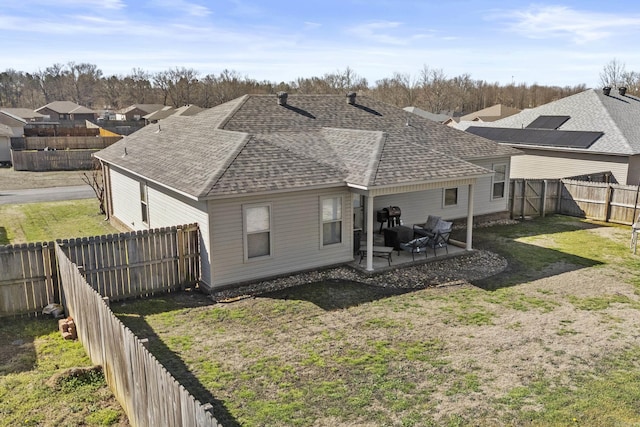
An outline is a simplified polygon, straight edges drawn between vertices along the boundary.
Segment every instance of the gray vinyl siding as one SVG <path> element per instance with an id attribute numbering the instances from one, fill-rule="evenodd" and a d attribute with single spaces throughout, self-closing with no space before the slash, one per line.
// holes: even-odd
<path id="1" fill-rule="evenodd" d="M 347 189 L 341 188 L 333 190 L 297 192 L 278 195 L 213 201 L 209 202 L 212 249 L 211 254 L 211 269 L 213 288 L 274 276 L 346 262 L 353 260 L 353 243 L 351 197 Z M 271 226 L 272 240 L 271 257 L 245 261 L 244 254 L 242 206 L 248 204 L 260 204 L 262 203 L 271 205 Z M 343 196 L 343 206 L 342 243 L 321 247 L 320 218 L 320 198 L 326 196 Z"/>
<path id="2" fill-rule="evenodd" d="M 628 157 L 597 154 L 580 153 L 555 152 L 536 150 L 524 149 L 525 154 L 513 157 L 510 178 L 548 179 L 563 178 L 593 173 L 611 171 L 618 182 L 622 184 L 637 184 L 637 182 L 628 182 L 629 164 Z"/>
<path id="3" fill-rule="evenodd" d="M 125 225 L 133 230 L 140 230 L 148 228 L 142 223 L 140 204 L 139 185 L 139 181 L 134 178 L 130 175 L 112 165 L 110 168 L 111 188 L 112 204 L 113 211 L 112 215 Z"/>
<path id="4" fill-rule="evenodd" d="M 152 183 L 147 183 L 147 195 L 149 218 L 148 225 L 142 222 L 139 187 L 140 178 L 131 175 L 112 167 L 110 172 L 113 188 L 112 192 L 113 198 L 113 215 L 122 222 L 134 230 L 175 226 L 192 223 L 198 223 L 200 230 L 200 240 L 202 280 L 209 285 L 210 269 L 210 241 L 204 237 L 208 235 L 209 220 L 206 210 L 207 206 L 206 202 L 198 202 L 166 189 L 159 188 Z"/>
<path id="5" fill-rule="evenodd" d="M 385 196 L 374 198 L 374 211 L 391 206 L 399 206 L 401 210 L 401 221 L 407 225 L 424 222 L 429 215 L 436 215 L 446 219 L 458 219 L 467 217 L 468 185 L 458 187 L 458 203 L 454 206 L 444 206 L 443 197 L 444 189 L 439 189 Z M 492 189 L 493 181 L 491 177 L 479 178 L 474 187 L 474 215 L 481 215 L 506 211 L 508 207 L 509 182 L 508 177 L 505 181 L 505 197 L 500 199 L 492 199 Z M 490 160 L 477 161 L 473 163 L 491 170 L 494 164 L 507 164 L 507 177 L 509 172 L 509 158 L 498 158 Z M 376 216 L 375 211 L 373 217 L 375 221 Z"/>

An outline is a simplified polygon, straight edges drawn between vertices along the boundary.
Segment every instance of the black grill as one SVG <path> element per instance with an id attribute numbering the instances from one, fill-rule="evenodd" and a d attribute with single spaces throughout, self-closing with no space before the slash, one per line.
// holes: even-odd
<path id="1" fill-rule="evenodd" d="M 377 220 L 380 224 L 380 232 L 381 234 L 384 223 L 387 222 L 387 227 L 391 228 L 400 224 L 401 209 L 397 206 L 391 206 L 377 211 Z"/>

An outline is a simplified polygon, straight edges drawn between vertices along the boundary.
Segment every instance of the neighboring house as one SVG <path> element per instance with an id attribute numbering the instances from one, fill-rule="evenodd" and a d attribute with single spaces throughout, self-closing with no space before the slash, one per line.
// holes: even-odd
<path id="1" fill-rule="evenodd" d="M 125 121 L 129 121 L 142 120 L 144 116 L 162 109 L 165 106 L 161 104 L 134 104 L 130 106 L 120 110 L 115 113 L 115 120 Z"/>
<path id="2" fill-rule="evenodd" d="M 451 118 L 443 122 L 445 124 L 454 127 L 458 127 L 456 123 L 473 122 L 492 122 L 511 116 L 520 112 L 521 110 L 514 108 L 505 106 L 501 104 L 496 104 L 496 105 L 456 118 Z"/>
<path id="3" fill-rule="evenodd" d="M 26 119 L 19 116 L 15 114 L 17 109 L 3 108 L 3 106 L 0 110 L 0 124 L 6 126 L 10 129 L 11 133 L 11 137 L 19 137 L 23 136 L 24 129 L 28 123 Z M 31 113 L 38 114 L 33 112 Z"/>
<path id="4" fill-rule="evenodd" d="M 625 90 L 616 91 L 591 89 L 532 109 L 528 109 L 504 119 L 490 123 L 465 125 L 467 132 L 482 136 L 521 150 L 525 154 L 512 159 L 511 178 L 549 179 L 611 172 L 614 181 L 622 184 L 637 185 L 640 180 L 640 127 L 638 123 L 640 116 L 640 98 L 626 94 Z"/>
<path id="5" fill-rule="evenodd" d="M 443 123 L 448 120 L 453 118 L 449 114 L 437 114 L 426 111 L 421 109 L 417 107 L 404 107 L 403 110 L 417 115 L 439 123 Z"/>
<path id="6" fill-rule="evenodd" d="M 198 222 L 201 233 L 202 279 L 204 288 L 217 289 L 274 276 L 350 262 L 354 259 L 354 228 L 366 229 L 367 270 L 372 270 L 373 233 L 377 231 L 376 212 L 384 207 L 400 206 L 404 224 L 424 222 L 429 214 L 449 219 L 467 218 L 467 250 L 472 248 L 472 216 L 507 213 L 510 159 L 517 151 L 489 140 L 444 126 L 368 97 L 325 95 L 280 95 L 247 95 L 191 116 L 170 116 L 157 125 L 148 126 L 94 155 L 103 163 L 108 214 L 111 220 L 134 230 Z"/>
<path id="7" fill-rule="evenodd" d="M 4 124 L 0 123 L 0 165 L 11 165 L 11 149 L 10 140 L 13 135 L 13 130 L 8 126 Z"/>
<path id="8" fill-rule="evenodd" d="M 55 101 L 35 110 L 36 112 L 49 117 L 51 120 L 58 121 L 80 121 L 84 122 L 85 120 L 94 121 L 96 120 L 96 112 L 86 107 L 82 106 L 70 101 Z"/>
<path id="9" fill-rule="evenodd" d="M 143 117 L 147 123 L 153 123 L 171 116 L 192 116 L 197 114 L 204 110 L 203 108 L 190 104 L 182 107 L 176 108 L 170 106 L 166 106 Z"/>
<path id="10" fill-rule="evenodd" d="M 30 109 L 26 108 L 10 108 L 0 107 L 0 112 L 8 113 L 23 120 L 27 123 L 35 123 L 44 122 L 46 118 L 45 116 Z"/>

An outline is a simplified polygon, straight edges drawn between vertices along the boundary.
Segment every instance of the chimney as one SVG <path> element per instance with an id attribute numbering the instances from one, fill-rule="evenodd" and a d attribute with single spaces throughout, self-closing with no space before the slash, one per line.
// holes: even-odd
<path id="1" fill-rule="evenodd" d="M 605 96 L 609 96 L 611 91 L 611 87 L 607 86 L 603 88 L 603 92 Z"/>
<path id="2" fill-rule="evenodd" d="M 277 95 L 278 101 L 278 105 L 287 105 L 287 99 L 288 95 L 287 92 L 278 92 Z"/>
<path id="3" fill-rule="evenodd" d="M 355 105 L 356 97 L 356 92 L 350 92 L 346 94 L 347 98 L 347 103 L 350 105 Z"/>
<path id="4" fill-rule="evenodd" d="M 625 96 L 627 89 L 626 87 L 620 87 L 618 88 L 620 96 Z"/>

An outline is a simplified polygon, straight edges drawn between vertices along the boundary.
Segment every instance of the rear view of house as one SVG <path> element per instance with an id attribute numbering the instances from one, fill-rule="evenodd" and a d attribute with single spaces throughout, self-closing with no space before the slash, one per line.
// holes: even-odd
<path id="1" fill-rule="evenodd" d="M 452 220 L 468 218 L 467 248 L 471 249 L 473 216 L 502 214 L 507 211 L 508 177 L 511 158 L 517 151 L 480 137 L 456 130 L 367 97 L 328 95 L 248 95 L 191 116 L 170 116 L 155 125 L 149 125 L 95 155 L 103 164 L 107 194 L 107 209 L 111 220 L 133 230 L 197 222 L 201 229 L 202 279 L 204 288 L 217 289 L 274 276 L 350 262 L 354 259 L 354 229 L 364 229 L 368 254 L 372 255 L 373 235 L 377 230 L 376 212 L 388 206 L 401 206 L 403 219 L 407 224 L 422 222 L 431 214 Z M 367 256 L 367 269 L 372 270 L 371 256 Z"/>

